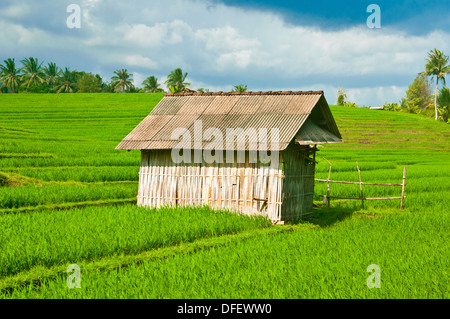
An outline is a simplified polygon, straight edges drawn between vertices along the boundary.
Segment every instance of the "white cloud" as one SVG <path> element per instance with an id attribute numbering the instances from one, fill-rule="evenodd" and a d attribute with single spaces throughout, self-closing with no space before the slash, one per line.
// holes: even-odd
<path id="1" fill-rule="evenodd" d="M 138 72 L 134 72 L 133 75 L 133 82 L 136 87 L 141 87 L 143 81 L 145 80 L 146 76 Z"/>
<path id="2" fill-rule="evenodd" d="M 157 64 L 149 58 L 148 57 L 144 57 L 140 55 L 135 54 L 133 55 L 128 55 L 124 57 L 124 60 L 127 65 L 132 66 L 138 66 L 151 69 L 156 68 Z"/>
<path id="3" fill-rule="evenodd" d="M 222 54 L 217 58 L 218 66 L 220 68 L 225 69 L 230 66 L 236 66 L 240 68 L 245 68 L 251 63 L 253 54 L 251 50 L 243 50 L 239 51 L 234 51 L 230 53 L 226 53 Z"/>
<path id="4" fill-rule="evenodd" d="M 2 48 L 2 54 L 8 53 L 4 51 L 17 51 L 21 49 L 29 55 L 30 48 L 51 48 L 58 47 L 60 42 L 50 34 L 44 31 L 34 27 L 27 28 L 19 24 L 5 21 L 0 19 L 0 30 L 9 30 L 6 32 L 0 32 L 0 41 Z M 73 43 L 73 41 L 65 39 L 65 43 Z"/>
<path id="5" fill-rule="evenodd" d="M 5 16 L 11 18 L 22 18 L 28 15 L 31 11 L 29 6 L 24 4 L 25 3 L 21 3 L 19 4 L 15 4 L 5 8 L 0 11 L 0 16 Z"/>
<path id="6" fill-rule="evenodd" d="M 149 26 L 142 24 L 135 25 L 124 25 L 115 29 L 123 36 L 124 39 L 129 41 L 142 47 L 157 47 L 161 45 L 167 33 L 167 29 L 166 24 L 156 24 L 153 26 Z"/>
<path id="7" fill-rule="evenodd" d="M 208 29 L 201 29 L 197 30 L 195 34 L 195 38 L 204 42 L 205 44 L 205 49 L 217 52 L 228 52 L 232 51 L 248 49 L 252 48 L 256 48 L 261 45 L 258 39 L 252 38 L 248 38 L 240 34 L 237 29 L 227 25 L 228 26 Z"/>
<path id="8" fill-rule="evenodd" d="M 115 28 L 119 35 L 131 43 L 144 48 L 159 47 L 163 45 L 182 43 L 185 36 L 190 36 L 192 30 L 186 23 L 180 20 L 175 20 L 169 23 L 155 23 L 154 25 L 138 24 L 125 24 Z"/>
<path id="9" fill-rule="evenodd" d="M 405 94 L 407 87 L 390 86 L 386 87 L 374 87 L 352 88 L 347 91 L 348 100 L 355 102 L 360 106 L 366 105 L 367 106 L 377 106 L 389 101 L 392 102 L 400 102 L 401 99 Z M 336 101 L 332 101 L 333 103 Z"/>

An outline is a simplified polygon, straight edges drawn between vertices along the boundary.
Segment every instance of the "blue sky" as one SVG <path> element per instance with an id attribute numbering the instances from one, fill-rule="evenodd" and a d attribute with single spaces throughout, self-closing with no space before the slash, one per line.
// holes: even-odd
<path id="1" fill-rule="evenodd" d="M 95 0 L 1 0 L 0 5 L 0 62 L 10 57 L 20 61 L 23 57 L 33 56 L 48 62 L 52 61 L 63 67 L 97 73 L 109 81 L 115 69 L 125 68 L 132 73 L 137 87 L 147 76 L 156 75 L 162 84 L 173 68 L 180 67 L 186 72 L 193 88 L 208 88 L 212 91 L 228 91 L 236 84 L 246 84 L 251 91 L 282 90 L 324 90 L 328 103 L 335 103 L 337 88 L 345 86 L 350 100 L 362 105 L 378 105 L 388 101 L 399 101 L 418 72 L 423 71 L 427 52 L 435 47 L 450 55 L 450 1 L 286 1 L 184 0 L 160 1 L 138 0 L 131 1 Z M 69 29 L 65 23 L 69 15 L 66 11 L 68 4 L 78 4 L 81 9 L 81 29 Z M 365 23 L 369 14 L 365 9 L 372 3 L 379 5 L 381 10 L 381 29 L 369 29 Z"/>

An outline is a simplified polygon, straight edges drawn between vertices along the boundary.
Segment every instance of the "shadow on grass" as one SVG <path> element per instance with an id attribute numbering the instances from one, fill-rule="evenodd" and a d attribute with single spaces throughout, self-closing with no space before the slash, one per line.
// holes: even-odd
<path id="1" fill-rule="evenodd" d="M 310 224 L 315 225 L 320 227 L 324 227 L 331 226 L 336 223 L 344 220 L 348 218 L 352 218 L 354 212 L 358 210 L 357 208 L 347 207 L 334 207 L 320 206 L 318 207 L 314 207 L 312 217 L 304 220 L 299 220 L 292 223 L 295 224 Z"/>

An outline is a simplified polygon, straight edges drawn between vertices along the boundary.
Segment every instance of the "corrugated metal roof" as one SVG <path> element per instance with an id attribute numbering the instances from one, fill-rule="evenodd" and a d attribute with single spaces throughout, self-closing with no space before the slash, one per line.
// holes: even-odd
<path id="1" fill-rule="evenodd" d="M 289 105 L 288 104 L 283 112 L 283 114 L 309 114 L 314 106 L 316 105 L 321 96 L 322 95 L 296 95 L 291 98 Z"/>
<path id="2" fill-rule="evenodd" d="M 320 144 L 331 143 L 342 143 L 341 139 L 337 137 L 333 134 L 327 130 L 317 125 L 311 120 L 307 119 L 299 131 L 295 136 L 300 145 Z"/>
<path id="3" fill-rule="evenodd" d="M 186 102 L 187 102 L 188 98 L 179 99 L 175 99 L 163 98 L 155 107 L 150 114 L 155 115 L 175 115 Z"/>
<path id="4" fill-rule="evenodd" d="M 340 139 L 340 135 L 322 91 L 270 92 L 225 92 L 191 93 L 167 93 L 150 114 L 118 145 L 115 149 L 170 149 L 176 146 L 181 147 L 177 140 L 172 140 L 172 133 L 177 128 L 184 128 L 190 133 L 191 139 L 190 147 L 194 149 L 194 121 L 199 120 L 202 124 L 202 136 L 207 129 L 216 128 L 222 133 L 223 141 L 223 149 L 241 149 L 236 141 L 246 140 L 245 150 L 264 149 L 265 144 L 270 148 L 271 142 L 271 128 L 277 128 L 279 137 L 278 150 L 283 150 L 295 136 L 305 139 L 304 144 L 330 143 Z M 226 140 L 227 129 L 243 129 L 234 137 L 232 142 Z M 312 119 L 308 119 L 314 108 L 314 122 L 319 118 L 326 122 L 326 129 L 316 126 Z M 266 143 L 258 139 L 261 129 L 267 129 Z M 210 144 L 210 140 L 195 144 L 205 146 Z M 299 130 L 307 123 L 304 130 Z"/>
<path id="5" fill-rule="evenodd" d="M 192 96 L 187 99 L 187 100 L 178 111 L 175 115 L 201 115 L 205 110 L 211 103 L 214 98 L 215 97 L 209 96 Z"/>
<path id="6" fill-rule="evenodd" d="M 238 100 L 240 96 L 227 96 L 227 98 L 224 98 L 217 96 L 214 99 L 206 109 L 203 114 L 228 114 L 230 110 L 231 110 Z"/>

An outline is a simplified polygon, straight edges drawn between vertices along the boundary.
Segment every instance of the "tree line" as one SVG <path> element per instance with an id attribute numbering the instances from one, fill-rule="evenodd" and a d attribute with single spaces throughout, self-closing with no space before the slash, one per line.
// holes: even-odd
<path id="1" fill-rule="evenodd" d="M 21 92 L 40 93 L 95 93 L 99 92 L 136 93 L 148 92 L 150 93 L 165 92 L 158 80 L 154 75 L 148 77 L 142 82 L 143 88 L 136 87 L 133 82 L 133 75 L 126 69 L 121 69 L 115 70 L 110 82 L 105 82 L 100 75 L 82 71 L 72 70 L 66 67 L 64 69 L 60 68 L 54 63 L 50 62 L 45 65 L 39 62 L 38 58 L 30 57 L 20 61 L 21 67 L 16 66 L 14 58 L 7 58 L 0 66 L 0 93 L 17 93 Z M 188 86 L 192 83 L 186 82 L 187 72 L 183 73 L 182 68 L 176 68 L 169 74 L 165 83 L 167 87 L 168 92 L 194 92 L 196 91 Z M 247 86 L 241 84 L 233 86 L 232 91 L 247 91 Z M 196 92 L 209 92 L 209 90 L 204 88 L 199 88 Z"/>
<path id="2" fill-rule="evenodd" d="M 386 102 L 381 108 L 388 111 L 403 112 L 420 114 L 440 120 L 450 124 L 450 88 L 446 87 L 445 77 L 450 71 L 449 57 L 436 48 L 428 52 L 428 56 L 425 61 L 424 71 L 417 74 L 413 82 L 406 91 L 406 96 L 402 98 L 399 102 Z M 347 101 L 346 89 L 340 88 L 337 94 L 337 105 L 357 106 L 355 103 Z M 439 83 L 443 83 L 443 87 L 439 89 Z M 432 87 L 435 83 L 434 93 Z"/>

